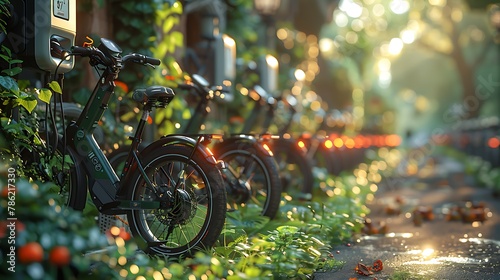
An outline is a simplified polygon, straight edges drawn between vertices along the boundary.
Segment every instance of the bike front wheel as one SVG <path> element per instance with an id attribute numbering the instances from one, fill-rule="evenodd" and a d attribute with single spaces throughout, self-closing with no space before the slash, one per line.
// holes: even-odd
<path id="1" fill-rule="evenodd" d="M 153 201 L 161 203 L 161 207 L 157 209 L 130 210 L 128 214 L 128 220 L 131 231 L 141 247 L 149 254 L 175 258 L 192 256 L 196 251 L 211 248 L 219 237 L 225 221 L 226 207 L 226 196 L 222 177 L 217 166 L 207 161 L 203 154 L 194 151 L 192 146 L 177 144 L 170 144 L 155 150 L 154 154 L 141 154 L 141 160 L 147 180 L 138 169 L 132 177 L 128 199 L 135 201 L 149 202 Z"/>
<path id="2" fill-rule="evenodd" d="M 278 212 L 281 200 L 281 183 L 277 164 L 272 156 L 262 154 L 256 143 L 240 142 L 233 142 L 228 144 L 221 142 L 214 150 L 216 157 L 226 163 L 226 168 L 223 172 L 223 176 L 226 183 L 227 196 L 228 205 L 229 209 L 236 209 L 241 205 L 255 205 L 261 209 L 261 214 L 270 218 L 274 218 Z"/>
<path id="3" fill-rule="evenodd" d="M 78 159 L 74 150 L 65 144 L 63 139 L 59 139 L 57 143 L 57 148 L 55 149 L 41 138 L 32 141 L 39 144 L 32 144 L 31 149 L 23 148 L 18 152 L 25 168 L 24 175 L 34 180 L 45 182 L 52 182 L 53 184 L 49 191 L 56 194 L 55 201 L 59 206 L 67 206 L 79 211 L 83 210 L 86 204 L 87 186 L 87 179 L 83 165 Z"/>

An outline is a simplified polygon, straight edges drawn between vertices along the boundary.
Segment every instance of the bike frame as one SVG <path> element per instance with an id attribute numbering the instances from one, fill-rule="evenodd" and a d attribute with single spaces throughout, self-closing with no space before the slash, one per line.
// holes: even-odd
<path id="1" fill-rule="evenodd" d="M 114 73 L 107 68 L 100 77 L 100 83 L 96 86 L 77 121 L 69 125 L 66 136 L 69 140 L 69 144 L 76 152 L 76 161 L 83 164 L 89 178 L 88 187 L 92 200 L 100 212 L 108 214 L 123 214 L 124 210 L 149 209 L 155 209 L 160 208 L 160 202 L 154 201 L 149 202 L 141 201 L 132 201 L 119 199 L 126 196 L 127 186 L 121 182 L 128 182 L 130 177 L 137 170 L 142 173 L 146 183 L 153 192 L 157 194 L 157 188 L 151 183 L 146 175 L 139 158 L 139 145 L 142 141 L 142 135 L 146 123 L 152 109 L 150 105 L 144 105 L 142 116 L 136 129 L 135 135 L 131 138 L 132 142 L 123 172 L 119 178 L 106 157 L 93 137 L 93 133 L 108 106 L 109 100 L 114 91 L 115 85 L 113 77 Z M 217 136 L 204 134 L 198 134 L 197 140 L 181 135 L 166 135 L 150 144 L 140 152 L 148 154 L 161 146 L 180 143 L 194 147 L 192 155 L 196 152 L 200 152 L 209 163 L 223 167 L 222 163 L 216 161 L 212 153 L 201 144 Z M 98 108 L 92 111 L 88 108 Z"/>
<path id="2" fill-rule="evenodd" d="M 204 122 L 209 112 L 205 109 L 213 98 L 206 94 L 205 90 L 202 85 L 195 83 L 195 85 L 185 87 L 185 89 L 190 90 L 196 91 L 199 95 L 200 100 L 197 105 L 192 116 L 185 127 L 183 133 L 187 135 L 191 135 L 194 133 L 198 133 L 200 127 Z M 260 138 L 255 135 L 250 133 L 243 129 L 242 133 L 233 133 L 228 137 L 224 137 L 222 142 L 217 143 L 214 145 L 225 145 L 222 143 L 229 143 L 241 141 L 254 145 L 261 154 L 265 156 L 272 156 L 272 153 L 259 144 Z M 257 114 L 261 111 L 259 107 L 261 105 L 257 103 L 251 113 L 250 120 L 247 120 L 246 123 L 250 123 L 250 128 L 257 118 Z M 245 123 L 245 127 L 247 126 Z"/>
<path id="3" fill-rule="evenodd" d="M 158 208 L 160 206 L 159 202 L 148 202 L 148 206 L 143 202 L 122 201 L 117 200 L 117 194 L 123 191 L 124 187 L 97 143 L 93 137 L 93 133 L 108 106 L 109 101 L 111 96 L 114 92 L 115 85 L 114 80 L 114 73 L 110 73 L 110 69 L 106 69 L 101 76 L 99 84 L 97 85 L 85 106 L 82 113 L 76 122 L 69 125 L 66 136 L 69 139 L 68 144 L 76 151 L 77 161 L 83 164 L 89 179 L 88 188 L 92 199 L 99 211 L 104 212 L 108 210 L 119 208 L 130 209 Z M 136 162 L 140 167 L 140 162 L 135 161 L 136 156 L 137 147 L 140 142 L 141 135 L 135 135 L 127 163 L 129 167 Z M 148 110 L 144 110 L 145 113 L 141 119 L 137 132 L 142 131 L 141 128 L 148 116 Z M 127 175 L 132 173 L 125 171 L 123 178 L 125 182 Z M 149 183 L 150 187 L 154 186 Z"/>

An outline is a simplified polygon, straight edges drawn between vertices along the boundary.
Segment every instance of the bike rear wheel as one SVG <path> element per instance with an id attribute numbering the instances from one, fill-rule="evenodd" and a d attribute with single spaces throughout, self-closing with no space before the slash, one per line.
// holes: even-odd
<path id="1" fill-rule="evenodd" d="M 128 194 L 128 199 L 138 201 L 160 201 L 163 206 L 159 209 L 130 210 L 127 216 L 130 228 L 140 247 L 148 254 L 161 255 L 174 258 L 191 256 L 197 251 L 207 249 L 213 246 L 220 235 L 225 221 L 226 205 L 226 197 L 221 174 L 217 166 L 210 163 L 198 152 L 193 153 L 193 146 L 173 144 L 156 149 L 154 154 L 148 154 L 140 156 L 145 173 L 157 192 L 148 187 L 142 174 L 138 169 L 130 181 L 131 187 Z"/>
<path id="2" fill-rule="evenodd" d="M 268 155 L 263 155 L 255 145 L 259 144 L 244 142 L 234 142 L 227 144 L 223 142 L 215 147 L 214 153 L 216 154 L 217 159 L 224 161 L 226 164 L 226 168 L 223 174 L 226 185 L 228 205 L 229 209 L 234 209 L 242 205 L 254 204 L 261 209 L 261 214 L 270 218 L 274 218 L 279 209 L 281 198 L 281 184 L 277 164 L 272 156 Z"/>

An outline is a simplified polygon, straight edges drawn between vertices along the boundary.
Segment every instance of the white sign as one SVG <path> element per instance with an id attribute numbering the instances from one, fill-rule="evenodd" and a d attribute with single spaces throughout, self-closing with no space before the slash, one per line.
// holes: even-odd
<path id="1" fill-rule="evenodd" d="M 54 16 L 67 20 L 69 20 L 69 0 L 53 0 L 53 12 Z"/>

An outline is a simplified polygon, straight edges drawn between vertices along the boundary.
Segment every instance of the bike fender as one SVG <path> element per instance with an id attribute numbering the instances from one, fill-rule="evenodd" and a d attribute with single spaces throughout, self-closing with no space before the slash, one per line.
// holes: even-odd
<path id="1" fill-rule="evenodd" d="M 76 184 L 78 185 L 74 186 L 72 186 L 76 188 L 76 190 L 74 190 L 77 194 L 75 198 L 73 198 L 77 200 L 70 201 L 70 205 L 72 205 L 72 208 L 78 211 L 82 211 L 85 208 L 87 200 L 87 185 Z M 66 152 L 74 162 L 73 163 L 75 164 L 75 168 L 77 168 L 83 170 L 85 169 L 84 164 L 83 166 L 82 160 L 78 155 L 72 148 L 68 147 L 67 151 Z M 86 176 L 85 174 L 82 176 Z"/>
<path id="2" fill-rule="evenodd" d="M 195 139 L 186 136 L 180 135 L 168 135 L 162 137 L 143 148 L 139 153 L 139 158 L 141 154 L 154 153 L 158 149 L 164 146 L 169 145 L 173 145 L 180 144 L 195 147 L 197 142 Z M 203 145 L 197 145 L 197 151 L 201 153 L 208 163 L 215 165 L 220 166 L 221 162 L 217 161 L 212 152 L 208 148 Z M 131 166 L 127 176 L 122 180 L 127 183 L 131 178 L 128 177 L 133 175 L 137 167 L 137 163 L 135 163 Z M 117 194 L 118 197 L 126 197 L 127 188 L 120 188 Z"/>
<path id="3" fill-rule="evenodd" d="M 250 135 L 246 135 L 242 134 L 243 135 L 233 135 L 229 138 L 225 138 L 224 141 L 216 143 L 214 146 L 214 149 L 217 150 L 222 146 L 224 145 L 236 143 L 242 143 L 245 145 L 250 145 L 260 153 L 261 155 L 266 156 L 272 157 L 273 155 L 271 150 L 267 145 L 260 142 L 254 137 Z"/>
<path id="4" fill-rule="evenodd" d="M 153 152 L 160 147 L 168 145 L 181 144 L 190 146 L 195 147 L 198 141 L 193 138 L 181 135 L 168 135 L 164 136 L 145 147 L 140 153 L 146 153 Z M 216 165 L 218 162 L 211 151 L 208 148 L 201 144 L 197 146 L 198 153 L 199 151 L 209 163 Z"/>

